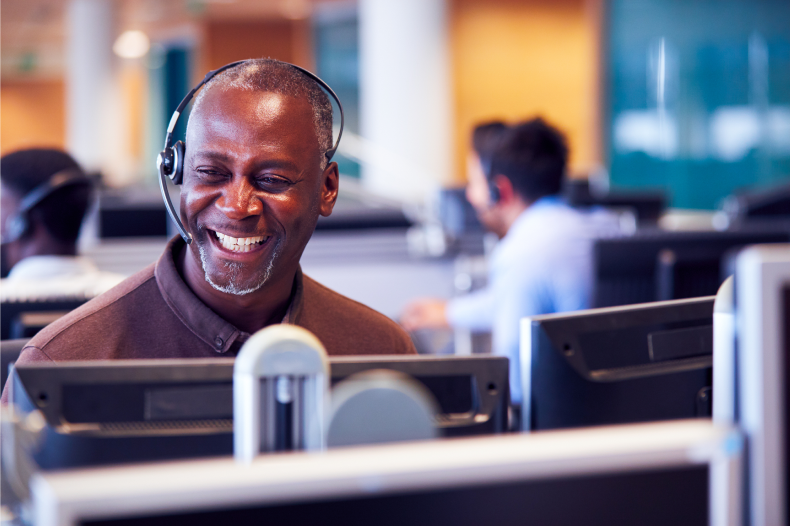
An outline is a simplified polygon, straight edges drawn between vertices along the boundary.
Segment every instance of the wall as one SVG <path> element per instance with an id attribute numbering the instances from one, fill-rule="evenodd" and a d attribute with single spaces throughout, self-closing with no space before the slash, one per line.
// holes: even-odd
<path id="1" fill-rule="evenodd" d="M 64 83 L 59 80 L 48 80 L 4 80 L 0 86 L 0 155 L 20 148 L 36 146 L 54 146 L 63 148 L 65 144 L 65 112 Z"/>
<path id="2" fill-rule="evenodd" d="M 202 54 L 200 79 L 209 69 L 215 69 L 231 62 L 243 59 L 269 57 L 293 63 L 311 69 L 313 67 L 311 31 L 309 20 L 282 20 L 272 19 L 270 20 L 240 21 L 234 20 L 207 22 L 205 26 Z"/>
<path id="3" fill-rule="evenodd" d="M 471 128 L 479 122 L 496 118 L 515 120 L 537 115 L 541 115 L 566 133 L 571 149 L 571 172 L 584 173 L 600 162 L 599 129 L 599 43 L 601 2 L 597 0 L 453 0 L 451 12 L 451 39 L 455 108 L 455 161 L 457 181 L 462 181 Z"/>
<path id="4" fill-rule="evenodd" d="M 607 99 L 611 101 L 605 118 L 612 187 L 665 191 L 673 208 L 716 210 L 728 195 L 790 184 L 790 9 L 790 1 L 754 2 L 747 0 L 687 0 L 679 3 L 660 0 L 613 0 L 608 4 L 607 67 L 606 75 Z"/>

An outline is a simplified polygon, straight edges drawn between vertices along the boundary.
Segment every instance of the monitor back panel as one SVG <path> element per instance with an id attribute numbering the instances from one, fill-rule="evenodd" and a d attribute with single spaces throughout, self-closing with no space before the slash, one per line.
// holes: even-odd
<path id="1" fill-rule="evenodd" d="M 535 317 L 531 325 L 529 429 L 537 430 L 700 417 L 709 417 L 711 412 L 712 358 L 712 319 L 713 297 L 702 299 L 662 302 L 640 306 L 590 310 L 576 315 Z"/>
<path id="2" fill-rule="evenodd" d="M 32 336 L 34 334 L 24 334 L 24 326 L 21 319 L 26 313 L 56 312 L 65 314 L 87 302 L 91 298 L 82 296 L 75 297 L 70 296 L 34 299 L 22 301 L 0 303 L 0 339 L 5 340 Z"/>
<path id="3" fill-rule="evenodd" d="M 726 275 L 722 276 L 721 259 L 728 251 L 756 243 L 784 243 L 790 241 L 790 233 L 785 229 L 774 229 L 765 230 L 718 232 L 670 232 L 660 231 L 640 233 L 633 237 L 597 240 L 593 248 L 594 283 L 592 305 L 598 307 L 624 305 L 687 297 L 714 295 Z M 666 262 L 667 254 L 672 254 L 675 260 L 674 265 Z"/>
<path id="4" fill-rule="evenodd" d="M 35 460 L 45 469 L 147 460 L 158 460 L 232 454 L 233 450 L 233 359 L 216 360 L 171 360 L 110 362 L 86 364 L 28 365 L 15 368 L 14 401 L 24 410 L 41 409 L 47 419 L 46 446 L 39 451 Z M 331 357 L 330 364 L 333 385 L 355 373 L 373 369 L 392 369 L 412 375 L 434 395 L 440 408 L 439 423 L 441 434 L 447 437 L 499 433 L 508 430 L 508 359 L 500 357 L 418 357 Z"/>

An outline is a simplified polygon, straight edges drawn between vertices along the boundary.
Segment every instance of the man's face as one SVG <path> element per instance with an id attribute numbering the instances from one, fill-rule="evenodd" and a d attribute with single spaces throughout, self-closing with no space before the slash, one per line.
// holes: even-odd
<path id="1" fill-rule="evenodd" d="M 216 290 L 238 295 L 247 294 L 259 289 L 269 280 L 292 279 L 305 246 L 310 239 L 319 215 L 330 215 L 337 195 L 337 167 L 333 162 L 322 172 L 320 165 L 321 157 L 310 104 L 306 101 L 274 93 L 216 89 L 206 94 L 197 114 L 192 114 L 187 134 L 183 189 L 181 195 L 181 217 L 194 239 L 187 256 L 200 265 L 207 281 Z"/>
<path id="2" fill-rule="evenodd" d="M 466 195 L 467 199 L 476 211 L 478 218 L 484 226 L 490 230 L 495 231 L 499 223 L 496 208 L 491 201 L 491 197 L 487 179 L 483 171 L 480 160 L 476 153 L 472 152 L 467 159 L 467 180 Z"/>

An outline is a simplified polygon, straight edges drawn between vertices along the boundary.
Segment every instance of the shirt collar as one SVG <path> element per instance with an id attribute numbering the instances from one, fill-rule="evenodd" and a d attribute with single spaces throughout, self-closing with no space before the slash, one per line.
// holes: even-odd
<path id="1" fill-rule="evenodd" d="M 250 337 L 249 333 L 242 331 L 215 313 L 197 297 L 187 285 L 178 271 L 175 263 L 177 256 L 185 247 L 184 241 L 179 237 L 174 237 L 167 245 L 164 252 L 157 262 L 154 271 L 157 284 L 165 301 L 178 318 L 197 336 L 215 349 L 217 353 L 223 354 L 232 349 L 237 350 Z M 300 267 L 296 274 L 290 302 L 285 315 L 281 323 L 295 324 L 301 309 L 303 281 Z"/>
<path id="2" fill-rule="evenodd" d="M 73 276 L 80 275 L 97 271 L 97 267 L 88 258 L 77 256 L 47 255 L 41 255 L 39 256 L 31 256 L 23 259 L 14 266 L 9 273 L 8 278 L 13 279 L 36 279 L 44 277 L 48 278 Z"/>
<path id="3" fill-rule="evenodd" d="M 567 206 L 565 202 L 560 196 L 554 195 L 542 197 L 527 207 L 516 219 L 502 240 L 509 238 L 519 237 L 518 232 L 521 228 L 528 228 L 528 224 L 536 217 L 539 217 L 544 211 L 563 207 Z"/>
<path id="4" fill-rule="evenodd" d="M 540 198 L 530 205 L 526 210 L 539 210 L 545 208 L 550 208 L 561 206 L 565 206 L 566 204 L 565 200 L 561 196 L 557 195 L 549 195 Z"/>

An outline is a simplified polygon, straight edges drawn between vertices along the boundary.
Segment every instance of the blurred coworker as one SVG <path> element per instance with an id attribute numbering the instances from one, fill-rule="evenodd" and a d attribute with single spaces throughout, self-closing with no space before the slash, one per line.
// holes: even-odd
<path id="1" fill-rule="evenodd" d="M 125 276 L 100 271 L 88 258 L 77 256 L 77 242 L 82 222 L 90 204 L 93 191 L 92 184 L 72 157 L 64 152 L 53 149 L 30 149 L 13 152 L 0 158 L 0 183 L 2 204 L 0 208 L 2 240 L 2 273 L 8 277 L 0 281 L 0 292 L 3 300 L 36 298 L 56 296 L 95 296 L 107 290 L 123 280 Z"/>
<path id="2" fill-rule="evenodd" d="M 489 261 L 489 285 L 484 291 L 448 300 L 421 299 L 406 307 L 401 322 L 406 329 L 459 327 L 480 330 L 491 328 L 494 354 L 510 357 L 510 394 L 514 405 L 522 402 L 519 353 L 519 322 L 521 317 L 588 308 L 592 283 L 591 254 L 592 238 L 618 230 L 614 216 L 604 212 L 585 213 L 569 206 L 559 197 L 565 173 L 568 151 L 563 135 L 540 119 L 534 119 L 503 130 L 496 139 L 490 164 L 481 156 L 480 169 L 469 169 L 466 195 L 484 226 L 499 236 L 500 240 Z"/>
<path id="3" fill-rule="evenodd" d="M 477 332 L 491 332 L 493 324 L 494 302 L 493 291 L 489 286 L 463 296 L 463 301 L 453 301 L 445 307 L 444 300 L 427 300 L 412 304 L 414 311 L 406 310 L 412 315 L 423 320 L 424 324 L 416 328 L 447 327 L 446 315 L 453 328 L 462 328 Z M 508 127 L 503 121 L 491 121 L 476 126 L 472 133 L 472 147 L 467 157 L 467 176 L 469 183 L 466 189 L 467 200 L 471 203 L 475 203 L 472 192 L 475 187 L 472 182 L 486 182 L 486 175 L 491 169 L 494 151 L 499 141 Z M 445 314 L 446 308 L 453 310 L 452 314 Z M 479 208 L 478 215 L 482 217 Z M 497 233 L 501 239 L 501 234 Z"/>

